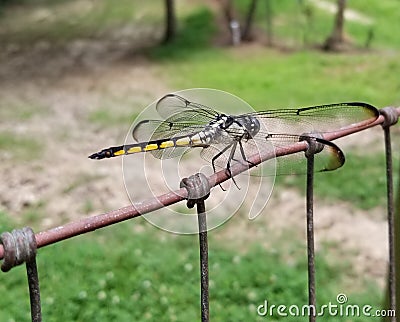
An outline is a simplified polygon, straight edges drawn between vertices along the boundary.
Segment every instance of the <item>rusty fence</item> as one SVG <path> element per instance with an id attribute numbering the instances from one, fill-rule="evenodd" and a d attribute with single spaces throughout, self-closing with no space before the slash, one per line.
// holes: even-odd
<path id="1" fill-rule="evenodd" d="M 209 321 L 208 254 L 207 223 L 205 200 L 209 197 L 211 188 L 229 179 L 229 174 L 223 170 L 208 177 L 202 174 L 196 174 L 181 181 L 181 186 L 179 190 L 173 191 L 131 206 L 124 207 L 110 212 L 86 218 L 35 234 L 29 227 L 2 233 L 0 237 L 0 260 L 3 260 L 1 268 L 3 272 L 9 271 L 15 266 L 25 263 L 26 265 L 31 307 L 31 316 L 33 322 L 42 321 L 39 282 L 36 261 L 37 249 L 60 241 L 143 215 L 163 207 L 185 200 L 189 208 L 197 207 L 199 231 L 200 265 L 200 287 L 201 291 L 200 306 L 202 321 Z M 389 300 L 389 311 L 394 313 L 396 309 L 395 230 L 395 218 L 391 139 L 391 126 L 395 124 L 400 116 L 400 108 L 387 107 L 380 110 L 380 116 L 372 123 L 366 125 L 354 124 L 346 129 L 324 133 L 323 138 L 329 141 L 343 137 L 381 124 L 384 133 L 386 160 L 387 190 L 387 209 L 389 260 L 388 280 Z M 314 154 L 310 142 L 302 141 L 291 146 L 277 149 L 273 152 L 255 156 L 249 159 L 251 168 L 269 159 L 303 151 L 307 151 L 307 178 L 306 205 L 307 227 L 308 281 L 309 305 L 316 307 L 314 248 L 313 201 L 313 178 Z M 232 177 L 247 170 L 249 166 L 238 163 L 231 167 Z M 309 314 L 309 321 L 316 321 L 316 314 Z M 392 322 L 396 321 L 395 313 L 389 318 Z"/>

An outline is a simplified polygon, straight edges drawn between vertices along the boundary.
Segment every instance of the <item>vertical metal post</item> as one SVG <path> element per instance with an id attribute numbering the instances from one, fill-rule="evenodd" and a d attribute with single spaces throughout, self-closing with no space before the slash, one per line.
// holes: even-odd
<path id="1" fill-rule="evenodd" d="M 201 322 L 209 322 L 209 281 L 208 258 L 208 251 L 207 228 L 207 224 L 206 217 L 204 200 L 197 202 L 198 223 L 199 229 L 199 237 L 200 259 L 201 297 Z"/>
<path id="2" fill-rule="evenodd" d="M 391 142 L 390 127 L 384 127 L 385 152 L 386 160 L 387 194 L 387 214 L 388 226 L 389 260 L 388 282 L 389 300 L 389 306 L 390 310 L 395 310 L 396 306 L 396 294 L 395 261 L 395 257 L 394 224 L 394 207 L 393 184 L 393 172 L 392 159 Z M 394 316 L 390 318 L 392 322 L 396 322 L 396 318 Z"/>
<path id="3" fill-rule="evenodd" d="M 26 266 L 28 281 L 30 297 L 31 315 L 32 322 L 40 322 L 42 321 L 40 296 L 39 281 L 37 268 L 36 259 L 34 258 L 27 262 Z"/>
<path id="4" fill-rule="evenodd" d="M 206 218 L 205 204 L 204 200 L 208 198 L 211 188 L 207 177 L 203 173 L 198 173 L 182 180 L 180 186 L 186 188 L 188 192 L 188 198 L 187 207 L 192 208 L 197 205 L 199 236 L 200 260 L 201 303 L 201 322 L 209 322 L 209 280 L 208 257 L 207 223 Z"/>
<path id="5" fill-rule="evenodd" d="M 400 228 L 400 161 L 399 159 L 397 178 L 397 193 L 395 197 L 394 225 L 394 245 L 395 255 L 400 249 L 400 234 L 399 236 Z M 397 314 L 400 314 L 400 285 L 396 282 L 395 285 L 395 297 L 396 295 L 395 307 Z M 400 281 L 400 269 L 399 271 L 400 263 L 400 256 L 395 256 L 394 260 L 396 269 L 395 272 L 395 281 L 399 281 Z"/>
<path id="6" fill-rule="evenodd" d="M 385 149 L 387 190 L 387 213 L 388 227 L 389 261 L 388 284 L 389 308 L 393 312 L 395 312 L 396 306 L 396 275 L 395 266 L 396 262 L 395 255 L 395 225 L 394 210 L 393 177 L 392 152 L 391 147 L 391 140 L 390 127 L 396 123 L 397 123 L 398 119 L 397 113 L 393 107 L 387 107 L 380 110 L 381 114 L 385 116 L 385 120 L 382 125 L 384 132 Z M 396 316 L 392 316 L 389 321 L 396 322 Z"/>
<path id="7" fill-rule="evenodd" d="M 19 230 L 13 230 L 11 233 L 5 232 L 0 235 L 0 241 L 3 245 L 5 253 L 4 254 L 4 260 L 1 266 L 1 270 L 5 272 L 9 271 L 12 268 L 25 262 L 26 266 L 30 297 L 31 315 L 32 322 L 42 322 L 40 294 L 39 284 L 39 280 L 36 262 L 36 255 L 37 245 L 34 232 L 31 228 L 26 227 Z"/>
<path id="8" fill-rule="evenodd" d="M 309 298 L 310 312 L 309 321 L 312 322 L 316 321 L 316 309 L 315 274 L 315 258 L 314 235 L 313 210 L 313 192 L 314 162 L 314 153 L 306 154 L 307 160 L 306 204 L 307 218 L 307 244 L 308 266 L 308 294 Z"/>

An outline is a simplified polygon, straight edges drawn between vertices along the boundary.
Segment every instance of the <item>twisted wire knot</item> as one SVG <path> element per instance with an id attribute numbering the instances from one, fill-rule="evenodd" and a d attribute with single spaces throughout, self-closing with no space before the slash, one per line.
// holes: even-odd
<path id="1" fill-rule="evenodd" d="M 198 173 L 187 178 L 183 178 L 180 184 L 180 188 L 186 188 L 188 192 L 188 196 L 187 207 L 192 209 L 196 203 L 204 200 L 208 198 L 210 194 L 210 190 L 211 188 L 207 177 L 202 173 Z"/>
<path id="2" fill-rule="evenodd" d="M 4 249 L 4 259 L 0 269 L 4 272 L 7 272 L 12 268 L 25 262 L 29 262 L 35 259 L 37 249 L 37 245 L 35 237 L 33 230 L 29 227 L 25 227 L 21 229 L 11 231 L 13 232 L 5 232 L 0 235 L 0 241 L 3 245 Z"/>
<path id="3" fill-rule="evenodd" d="M 307 149 L 305 151 L 305 155 L 307 158 L 318 153 L 322 152 L 323 148 L 324 150 L 324 144 L 320 141 L 324 139 L 323 138 L 322 134 L 318 132 L 314 132 L 310 133 L 306 133 L 301 135 L 300 137 L 300 141 L 306 141 L 308 145 Z"/>
<path id="4" fill-rule="evenodd" d="M 382 125 L 383 128 L 386 128 L 391 126 L 397 123 L 399 118 L 396 109 L 393 107 L 386 107 L 381 109 L 380 108 L 380 112 L 384 117 L 385 119 Z"/>

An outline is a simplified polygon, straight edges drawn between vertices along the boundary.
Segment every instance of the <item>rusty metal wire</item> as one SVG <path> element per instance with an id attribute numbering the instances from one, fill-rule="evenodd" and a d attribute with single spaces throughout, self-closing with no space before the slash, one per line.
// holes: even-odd
<path id="1" fill-rule="evenodd" d="M 199 239 L 200 261 L 200 268 L 201 302 L 200 300 L 201 308 L 201 322 L 209 322 L 209 283 L 208 248 L 208 239 L 206 215 L 205 205 L 204 200 L 199 201 L 197 204 L 198 219 L 199 231 Z"/>
<path id="2" fill-rule="evenodd" d="M 11 233 L 4 232 L 0 237 L 0 259 L 4 259 L 2 266 L 2 271 L 8 271 L 14 266 L 26 262 L 31 304 L 31 311 L 32 321 L 41 322 L 41 313 L 39 283 L 36 262 L 36 249 L 53 243 L 139 216 L 186 199 L 188 200 L 187 206 L 191 208 L 197 205 L 199 232 L 201 292 L 201 319 L 205 322 L 209 321 L 208 253 L 207 224 L 204 200 L 208 198 L 211 188 L 248 169 L 248 165 L 238 163 L 231 167 L 230 174 L 223 170 L 218 172 L 207 178 L 204 174 L 197 174 L 182 180 L 180 189 L 143 202 L 135 205 L 126 207 L 103 214 L 87 218 L 48 230 L 35 235 L 30 228 L 15 230 Z M 381 110 L 381 114 L 372 124 L 365 121 L 334 132 L 325 133 L 321 138 L 329 141 L 361 131 L 379 124 L 383 125 L 385 136 L 386 160 L 388 204 L 389 254 L 389 290 L 390 308 L 392 309 L 396 306 L 395 289 L 394 210 L 393 193 L 393 177 L 390 132 L 390 126 L 396 123 L 400 115 L 400 108 L 386 108 Z M 250 168 L 269 159 L 304 151 L 307 158 L 307 241 L 309 302 L 310 306 L 316 308 L 315 265 L 313 213 L 313 183 L 315 143 L 313 146 L 313 140 L 305 140 L 292 145 L 259 155 L 249 156 Z M 312 322 L 317 319 L 314 311 L 308 318 Z M 391 321 L 396 321 L 394 316 Z"/>
<path id="3" fill-rule="evenodd" d="M 181 187 L 185 187 L 188 192 L 188 202 L 187 204 L 188 208 L 192 208 L 196 203 L 198 216 L 199 236 L 200 262 L 200 275 L 201 297 L 200 303 L 201 311 L 201 322 L 209 322 L 209 280 L 208 257 L 208 248 L 207 225 L 207 218 L 204 201 L 209 197 L 211 188 L 207 177 L 203 173 L 198 173 L 188 178 L 184 178 L 181 183 Z"/>
<path id="4" fill-rule="evenodd" d="M 314 235 L 314 221 L 313 217 L 314 209 L 313 205 L 314 187 L 314 155 L 317 150 L 316 146 L 317 142 L 309 140 L 308 142 L 309 146 L 306 152 L 307 162 L 306 194 L 306 225 L 307 247 L 308 275 L 308 288 L 309 304 L 311 308 L 316 308 L 316 293 L 315 270 L 315 258 Z M 310 322 L 316 322 L 316 312 L 314 311 L 310 312 L 309 319 Z"/>
<path id="5" fill-rule="evenodd" d="M 395 247 L 395 226 L 394 209 L 393 174 L 392 154 L 391 143 L 391 136 L 390 129 L 398 120 L 398 116 L 395 109 L 391 107 L 388 107 L 381 110 L 381 114 L 385 116 L 385 121 L 382 125 L 384 132 L 386 163 L 387 193 L 387 208 L 388 234 L 389 256 L 388 284 L 389 302 L 389 308 L 395 312 L 396 306 L 396 288 Z M 390 321 L 395 322 L 396 321 L 396 317 L 392 316 Z"/>
<path id="6" fill-rule="evenodd" d="M 2 233 L 0 237 L 0 241 L 3 245 L 6 251 L 6 255 L 1 267 L 2 271 L 7 272 L 13 267 L 26 262 L 26 267 L 30 297 L 31 313 L 31 318 L 33 322 L 42 322 L 40 294 L 39 285 L 39 280 L 36 262 L 36 254 L 37 246 L 34 233 L 32 229 L 28 227 L 24 227 L 24 228 L 12 231 L 11 233 L 7 232 Z"/>
<path id="7" fill-rule="evenodd" d="M 187 199 L 187 190 L 184 188 L 167 193 L 131 206 L 124 207 L 110 212 L 86 218 L 57 227 L 46 231 L 40 232 L 35 235 L 38 248 L 46 246 L 72 237 L 92 231 L 148 213 L 161 208 L 181 201 Z M 273 152 L 253 156 L 249 158 L 250 167 L 257 165 L 264 161 L 277 157 L 300 152 L 307 150 L 307 143 L 303 141 L 287 147 L 278 148 Z M 385 118 L 381 114 L 374 122 L 367 124 L 355 124 L 344 129 L 323 134 L 324 140 L 334 140 L 384 123 Z M 207 178 L 211 187 L 213 187 L 231 178 L 223 169 Z M 237 163 L 231 167 L 231 172 L 233 176 L 248 170 L 248 166 Z M 0 259 L 4 259 L 4 249 L 0 244 Z M 399 117 L 400 115 L 400 108 L 394 109 Z"/>

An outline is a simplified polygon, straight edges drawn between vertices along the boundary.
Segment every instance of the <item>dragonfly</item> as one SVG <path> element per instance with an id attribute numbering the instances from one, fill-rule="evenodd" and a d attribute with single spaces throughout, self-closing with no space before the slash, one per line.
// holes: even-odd
<path id="1" fill-rule="evenodd" d="M 344 155 L 340 148 L 332 142 L 322 138 L 321 134 L 359 124 L 365 124 L 372 123 L 379 115 L 379 111 L 373 106 L 367 103 L 357 102 L 328 104 L 291 109 L 268 110 L 235 115 L 222 113 L 211 107 L 191 101 L 177 94 L 167 94 L 157 102 L 156 109 L 162 120 L 142 120 L 133 128 L 132 135 L 136 143 L 110 147 L 93 154 L 88 157 L 96 160 L 145 152 L 149 152 L 158 159 L 167 159 L 180 156 L 194 148 L 201 148 L 200 156 L 211 164 L 214 172 L 219 168 L 225 169 L 236 185 L 231 171 L 232 165 L 237 162 L 253 167 L 250 156 L 269 150 L 292 145 L 298 142 L 312 140 L 318 144 L 319 148 L 315 156 L 315 172 L 330 171 L 341 167 L 345 161 Z M 297 153 L 291 155 L 280 157 L 275 174 L 305 174 L 304 156 Z M 264 176 L 269 174 L 259 169 L 254 175 Z"/>

